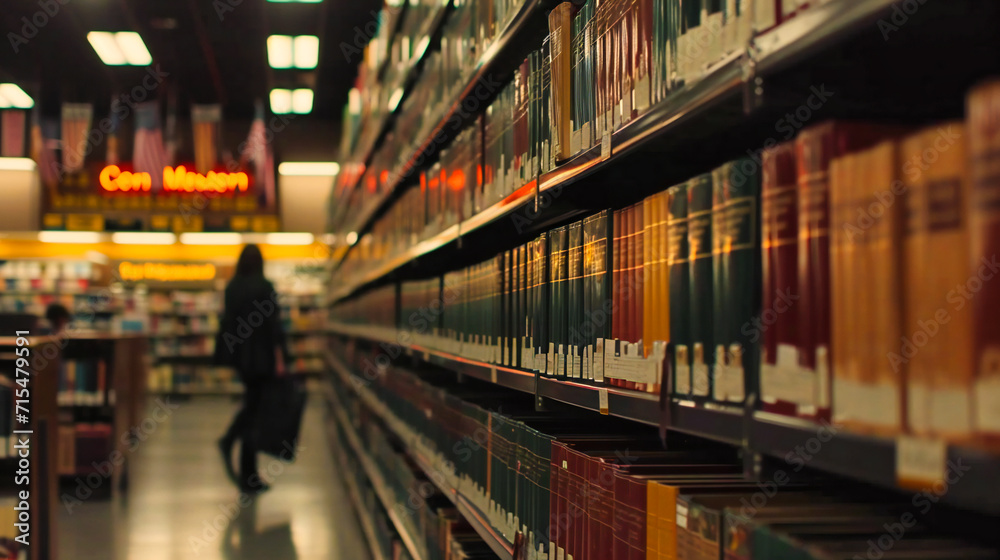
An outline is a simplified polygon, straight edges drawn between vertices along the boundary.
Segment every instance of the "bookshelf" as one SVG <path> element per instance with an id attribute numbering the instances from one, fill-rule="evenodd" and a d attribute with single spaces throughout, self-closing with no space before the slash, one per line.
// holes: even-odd
<path id="1" fill-rule="evenodd" d="M 745 479 L 761 483 L 799 460 L 810 475 L 882 487 L 903 498 L 949 476 L 954 464 L 976 465 L 936 500 L 973 520 L 974 540 L 987 536 L 981 516 L 1000 514 L 1000 504 L 992 495 L 1000 462 L 984 413 L 963 423 L 937 409 L 937 428 L 923 421 L 923 396 L 904 384 L 905 374 L 884 377 L 872 339 L 887 344 L 889 329 L 866 330 L 865 320 L 907 332 L 892 291 L 919 292 L 924 282 L 894 269 L 920 250 L 902 247 L 903 213 L 898 204 L 875 235 L 891 239 L 891 250 L 867 241 L 859 257 L 886 274 L 853 286 L 849 260 L 812 238 L 837 238 L 832 212 L 849 210 L 871 194 L 860 173 L 878 171 L 871 184 L 891 183 L 902 157 L 926 146 L 928 131 L 988 112 L 982 104 L 1000 90 L 976 85 L 1000 73 L 1000 67 L 972 53 L 1000 48 L 989 32 L 1000 11 L 975 2 L 925 5 L 903 25 L 885 25 L 901 8 L 890 0 L 809 2 L 768 25 L 725 3 L 685 3 L 683 34 L 710 21 L 752 21 L 749 27 L 685 37 L 689 41 L 707 39 L 705 57 L 676 62 L 679 75 L 654 86 L 648 106 L 635 106 L 642 61 L 614 42 L 636 40 L 625 27 L 600 38 L 595 98 L 572 97 L 573 104 L 599 106 L 609 117 L 583 119 L 598 130 L 559 158 L 548 152 L 558 132 L 544 119 L 557 117 L 546 103 L 548 18 L 567 5 L 518 1 L 470 70 L 440 88 L 457 92 L 436 110 L 404 107 L 393 122 L 362 126 L 381 138 L 361 155 L 340 179 L 330 227 L 348 246 L 331 273 L 329 362 L 335 378 L 364 405 L 359 410 L 331 397 L 339 424 L 368 423 L 372 414 L 401 440 L 404 452 L 427 474 L 445 469 L 424 453 L 434 435 L 417 434 L 372 394 L 389 375 L 448 376 L 454 382 L 484 383 L 531 399 L 538 414 L 572 417 L 563 406 L 633 423 L 637 432 L 657 427 L 667 442 L 691 436 L 736 452 Z M 803 283 L 819 318 L 797 311 L 779 323 L 811 332 L 795 349 L 794 368 L 757 339 L 746 343 L 731 331 L 762 313 L 770 286 L 759 279 L 776 245 L 759 242 L 774 225 L 760 226 L 777 207 L 757 190 L 781 188 L 769 174 L 778 148 L 795 152 L 791 185 L 828 171 L 831 225 L 797 230 Z M 624 318 L 588 344 L 581 372 L 570 373 L 571 347 L 587 347 L 550 334 L 574 309 L 557 286 L 554 244 L 566 231 L 598 215 L 596 242 L 606 242 L 593 296 Z M 627 301 L 641 263 L 657 263 L 641 250 L 641 240 L 675 263 L 705 259 L 683 268 L 684 288 L 675 294 L 674 268 L 648 274 L 671 306 Z M 439 485 L 480 537 L 502 558 L 524 553 L 510 538 L 491 534 L 504 520 L 476 524 L 483 512 L 462 507 L 458 486 Z M 836 135 L 829 169 L 801 154 L 820 151 L 816 138 L 851 121 L 883 125 L 869 143 Z M 514 125 L 501 119 L 501 136 L 516 128 L 497 165 L 488 143 L 493 110 L 513 113 Z M 822 368 L 838 327 L 867 362 L 860 369 L 841 353 Z M 646 229 L 670 222 L 700 227 L 677 237 L 698 246 L 689 250 Z M 870 287 L 861 313 L 835 310 L 853 293 L 844 286 Z M 603 25 L 644 2 L 601 2 Z M 811 220 L 814 191 L 804 186 L 790 215 Z M 786 390 L 805 380 L 793 412 L 770 390 L 775 383 Z M 474 90 L 490 75 L 507 85 L 483 99 Z M 399 146 L 393 134 L 409 135 L 410 120 L 426 123 L 411 145 Z M 657 312 L 667 319 L 673 338 L 650 337 Z M 948 395 L 967 405 L 978 397 L 949 380 Z M 854 327 L 828 326 L 824 312 L 830 307 Z M 715 238 L 737 240 L 748 222 L 749 244 L 710 245 Z M 831 408 L 829 394 L 850 389 L 869 400 L 836 397 Z M 601 308 L 582 296 L 572 296 L 587 314 Z M 837 420 L 835 438 L 819 440 L 831 417 Z M 823 445 L 805 461 L 800 450 L 815 440 Z M 664 196 L 692 205 L 680 211 L 663 203 Z M 430 67 L 413 90 L 440 77 Z M 740 173 L 760 182 L 741 192 Z M 613 71 L 599 56 L 617 57 L 626 52 Z M 965 120 L 970 135 L 985 136 L 976 122 Z M 679 10 L 681 4 L 663 0 L 649 5 Z M 971 367 L 945 368 L 965 380 Z M 365 365 L 348 365 L 358 353 L 367 354 Z M 931 189 L 924 181 L 906 178 L 915 189 Z M 461 294 L 457 304 L 446 296 L 451 289 Z M 737 208 L 751 199 L 746 217 Z M 792 3 L 774 2 L 779 13 Z M 968 177 L 951 169 L 960 184 Z M 754 173 L 737 168 L 748 161 Z"/>
<path id="2" fill-rule="evenodd" d="M 41 560 L 57 557 L 57 543 L 54 537 L 57 531 L 58 477 L 56 468 L 57 452 L 57 429 L 59 421 L 56 394 L 57 383 L 51 382 L 58 377 L 59 363 L 58 340 L 52 337 L 37 336 L 28 338 L 28 346 L 33 357 L 55 355 L 55 359 L 45 359 L 31 362 L 32 374 L 30 386 L 30 423 L 26 428 L 32 431 L 30 442 L 30 484 L 31 545 L 26 558 Z M 15 485 L 15 473 L 18 469 L 17 458 L 10 453 L 12 449 L 6 448 L 1 451 L 6 457 L 0 460 L 3 482 L 0 486 L 0 502 L 3 508 L 14 508 L 16 495 L 25 487 Z M 13 384 L 16 359 L 11 359 L 19 345 L 16 337 L 0 337 L 0 351 L 4 355 L 0 360 L 5 366 L 4 380 Z M 14 424 L 14 409 L 5 404 L 3 414 L 10 418 L 5 422 L 10 429 L 21 429 L 20 425 Z M 17 535 L 6 534 L 14 527 L 10 526 L 0 536 L 12 538 Z M 10 434 L 3 434 L 5 440 L 14 436 Z M 20 388 L 17 384 L 11 388 Z"/>

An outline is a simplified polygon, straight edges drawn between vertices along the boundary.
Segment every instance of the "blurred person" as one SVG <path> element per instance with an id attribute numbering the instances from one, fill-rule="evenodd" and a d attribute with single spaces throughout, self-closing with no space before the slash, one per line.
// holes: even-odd
<path id="1" fill-rule="evenodd" d="M 72 321 L 72 316 L 66 307 L 58 303 L 52 303 L 46 308 L 45 317 L 49 325 L 49 330 L 48 334 L 57 335 L 62 333 Z"/>
<path id="2" fill-rule="evenodd" d="M 216 362 L 234 367 L 244 387 L 242 407 L 218 443 L 228 475 L 241 490 L 248 493 L 257 493 L 269 489 L 257 472 L 257 450 L 255 442 L 264 387 L 269 380 L 286 374 L 287 345 L 275 289 L 263 274 L 263 258 L 258 245 L 248 244 L 243 249 L 237 262 L 235 274 L 225 289 L 224 309 L 216 342 Z M 232 464 L 232 452 L 237 439 L 241 442 L 238 475 Z"/>

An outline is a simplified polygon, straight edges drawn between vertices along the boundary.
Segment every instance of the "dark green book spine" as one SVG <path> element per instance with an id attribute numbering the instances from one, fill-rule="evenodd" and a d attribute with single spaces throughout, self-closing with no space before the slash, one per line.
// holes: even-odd
<path id="1" fill-rule="evenodd" d="M 559 239 L 558 280 L 558 301 L 556 306 L 557 312 L 555 321 L 559 334 L 557 340 L 557 359 L 561 361 L 561 365 L 557 365 L 558 371 L 561 375 L 566 376 L 566 357 L 569 352 L 570 343 L 569 338 L 567 300 L 568 302 L 569 274 L 569 265 L 568 261 L 569 251 L 569 235 L 567 227 L 561 227 L 558 232 Z"/>
<path id="2" fill-rule="evenodd" d="M 537 276 L 538 280 L 537 308 L 538 338 L 535 344 L 537 354 L 547 354 L 549 350 L 550 334 L 549 303 L 550 297 L 549 268 L 550 264 L 548 248 L 549 234 L 543 234 L 539 237 L 537 250 L 538 268 Z M 545 365 L 540 363 L 540 368 L 544 371 Z"/>
<path id="3" fill-rule="evenodd" d="M 712 372 L 714 364 L 713 323 L 712 210 L 712 174 L 704 174 L 690 180 L 688 190 L 688 229 L 690 272 L 690 312 L 692 395 L 703 400 L 712 394 Z"/>
<path id="4" fill-rule="evenodd" d="M 712 171 L 712 212 L 711 216 L 712 232 L 712 337 L 714 345 L 712 354 L 715 358 L 712 368 L 713 375 L 712 382 L 713 391 L 710 396 L 717 401 L 724 402 L 727 398 L 727 376 L 725 343 L 729 329 L 729 314 L 728 265 L 726 239 L 726 225 L 728 208 L 726 198 L 728 163 Z"/>
<path id="5" fill-rule="evenodd" d="M 604 210 L 598 214 L 596 224 L 595 249 L 595 320 L 599 338 L 611 339 L 611 315 L 612 311 L 611 298 L 611 277 L 613 266 L 612 240 L 613 236 L 613 210 Z"/>
<path id="6" fill-rule="evenodd" d="M 745 328 L 760 311 L 762 295 L 758 287 L 763 285 L 760 228 L 760 200 L 762 179 L 758 168 L 750 159 L 744 158 L 733 162 L 729 168 L 728 209 L 728 230 L 730 250 L 728 255 L 730 319 L 727 354 L 732 361 L 734 379 L 730 383 L 729 398 L 731 402 L 744 402 L 747 390 L 758 387 L 760 355 L 760 344 L 751 341 L 752 332 Z"/>
<path id="7" fill-rule="evenodd" d="M 684 396 L 690 395 L 691 382 L 690 367 L 690 336 L 689 265 L 687 195 L 687 184 L 680 184 L 669 189 L 670 203 L 668 225 L 668 243 L 670 336 L 674 351 L 674 393 Z"/>
<path id="8" fill-rule="evenodd" d="M 582 314 L 580 318 L 581 349 L 584 377 L 591 380 L 593 373 L 590 362 L 593 356 L 596 337 L 592 318 L 593 316 L 595 272 L 595 229 L 596 216 L 590 216 L 582 222 L 583 244 L 583 264 L 582 297 L 583 301 Z"/>

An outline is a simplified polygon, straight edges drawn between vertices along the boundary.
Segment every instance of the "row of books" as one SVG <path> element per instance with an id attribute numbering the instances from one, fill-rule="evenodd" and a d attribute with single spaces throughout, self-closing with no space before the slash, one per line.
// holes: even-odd
<path id="1" fill-rule="evenodd" d="M 371 165 L 359 167 L 361 184 L 375 192 L 382 193 L 386 182 L 384 174 L 397 171 L 398 158 L 407 156 L 414 138 L 424 138 L 474 69 L 481 53 L 485 52 L 525 0 L 496 0 L 489 2 L 431 0 L 409 4 L 402 14 L 403 24 L 399 32 L 392 37 L 392 62 L 386 66 L 386 74 L 379 77 L 376 67 L 363 64 L 347 107 L 350 117 L 344 121 L 354 125 L 350 133 L 342 138 L 341 153 L 344 161 L 354 163 L 353 157 L 357 146 L 369 145 L 380 131 L 384 117 L 396 109 L 403 94 L 404 80 L 414 58 L 427 51 L 420 76 L 401 107 L 393 130 L 373 156 Z M 437 9 L 450 7 L 450 11 L 441 29 L 439 44 L 431 44 L 431 39 L 437 36 L 434 29 L 426 29 Z M 391 22 L 400 7 L 388 6 L 382 11 L 391 17 L 380 17 L 381 26 Z M 351 187 L 359 179 L 357 174 L 349 173 L 340 180 L 340 187 Z M 383 43 L 377 42 L 369 45 L 381 47 Z M 383 40 L 380 26 L 378 41 Z"/>
<path id="2" fill-rule="evenodd" d="M 205 365 L 172 364 L 163 363 L 150 366 L 148 381 L 148 391 L 155 394 L 160 393 L 191 393 L 202 392 L 227 394 L 242 392 L 242 385 L 231 368 L 224 368 Z"/>
<path id="3" fill-rule="evenodd" d="M 764 34 L 809 7 L 805 4 L 789 7 L 782 2 L 762 2 L 753 9 L 744 1 L 616 0 L 592 1 L 581 3 L 564 2 L 548 13 L 549 33 L 537 50 L 531 53 L 506 84 L 489 84 L 489 94 L 501 89 L 480 117 L 446 146 L 438 161 L 422 162 L 428 169 L 420 175 L 420 190 L 415 183 L 404 187 L 404 199 L 396 204 L 397 210 L 382 217 L 373 234 L 377 245 L 386 245 L 390 254 L 473 215 L 525 185 L 560 162 L 595 145 L 683 85 L 698 80 L 711 65 L 744 50 L 753 31 Z M 334 225 L 341 225 L 354 219 L 351 209 L 368 208 L 412 170 L 407 167 L 415 139 L 429 138 L 442 107 L 452 99 L 452 90 L 465 83 L 453 72 L 442 70 L 441 53 L 433 53 L 413 94 L 404 102 L 404 110 L 360 179 L 362 187 L 343 194 Z M 346 172 L 341 179 L 345 188 L 358 180 L 356 175 Z M 453 47 L 446 35 L 441 44 Z M 463 51 L 464 61 L 476 60 Z M 478 106 L 463 112 L 482 111 Z M 411 215 L 415 208 L 423 217 Z M 461 11 L 451 17 L 464 17 Z"/>
<path id="4" fill-rule="evenodd" d="M 209 291 L 172 290 L 168 291 L 150 291 L 148 304 L 150 313 L 157 314 L 176 314 L 207 315 L 218 314 L 221 310 L 220 294 L 216 291 Z"/>
<path id="5" fill-rule="evenodd" d="M 14 430 L 26 430 L 31 429 L 27 422 L 31 405 L 27 402 L 21 402 L 22 409 L 17 409 L 17 401 L 16 392 L 23 387 L 7 377 L 0 377 L 0 458 L 15 457 L 18 451 L 13 447 L 18 443 Z M 18 418 L 26 420 L 21 423 Z"/>
<path id="6" fill-rule="evenodd" d="M 994 273 L 990 201 L 992 136 L 980 123 L 991 117 L 1000 86 L 991 82 L 970 93 L 968 122 L 939 123 L 922 130 L 868 123 L 831 121 L 809 127 L 788 144 L 771 143 L 758 155 L 737 160 L 620 210 L 602 212 L 579 223 L 556 229 L 480 265 L 444 275 L 436 291 L 421 283 L 400 287 L 401 293 L 420 293 L 424 299 L 403 307 L 396 328 L 413 331 L 423 344 L 481 360 L 565 376 L 655 391 L 662 380 L 664 342 L 673 344 L 673 393 L 684 398 L 740 404 L 749 391 L 757 391 L 766 410 L 814 419 L 833 419 L 864 431 L 931 434 L 952 438 L 1000 433 L 996 404 L 1000 385 L 991 369 L 994 340 L 990 317 L 997 304 L 991 279 Z M 409 322 L 412 311 L 439 301 L 441 310 L 429 321 Z"/>
<path id="7" fill-rule="evenodd" d="M 404 370 L 394 368 L 368 383 L 342 384 L 339 398 L 364 428 L 368 437 L 377 437 L 380 422 L 409 445 L 407 452 L 419 457 L 427 472 L 442 479 L 485 513 L 492 527 L 511 543 L 520 531 L 528 544 L 526 558 L 571 558 L 584 560 L 699 559 L 842 559 L 883 556 L 889 548 L 900 557 L 955 558 L 987 558 L 998 554 L 991 546 L 970 542 L 934 527 L 933 500 L 921 492 L 917 498 L 853 486 L 845 482 L 776 471 L 772 480 L 752 481 L 744 478 L 742 464 L 733 449 L 680 440 L 664 451 L 654 433 L 649 438 L 628 424 L 613 424 L 606 418 L 551 416 L 525 409 L 504 395 L 462 386 L 437 387 Z M 353 366 L 361 369 L 370 356 L 356 355 Z"/>
<path id="8" fill-rule="evenodd" d="M 394 517 L 402 526 L 400 530 L 411 536 L 420 557 L 430 560 L 495 559 L 495 555 L 463 518 L 452 503 L 412 462 L 409 457 L 399 451 L 397 443 L 377 422 L 369 413 L 357 407 L 357 400 L 345 401 L 343 391 L 333 407 L 347 402 L 358 421 L 355 426 L 338 425 L 336 429 L 340 448 L 348 454 L 354 453 L 345 431 L 352 431 L 378 472 L 379 481 L 369 481 L 358 461 L 345 461 L 346 473 L 361 491 L 363 500 L 375 519 L 384 523 L 387 519 L 380 501 L 371 485 L 383 485 L 392 496 Z M 408 553 L 395 538 L 387 542 L 386 533 L 395 537 L 395 530 L 377 532 L 382 534 L 380 545 L 384 552 Z"/>
<path id="9" fill-rule="evenodd" d="M 107 467 L 109 458 L 116 442 L 112 441 L 112 426 L 107 423 L 85 423 L 81 422 L 70 425 L 59 425 L 57 436 L 57 456 L 56 471 L 61 476 L 72 476 L 97 472 L 102 466 Z"/>
<path id="10" fill-rule="evenodd" d="M 3 281 L 2 287 L 7 290 L 15 291 L 24 290 L 69 293 L 85 292 L 101 275 L 100 268 L 87 261 L 8 260 L 0 264 L 0 277 Z"/>
<path id="11" fill-rule="evenodd" d="M 83 359 L 65 359 L 60 363 L 57 398 L 58 404 L 62 406 L 97 406 L 114 405 L 114 389 L 110 387 L 110 383 L 107 360 L 100 358 L 85 358 Z"/>
<path id="12" fill-rule="evenodd" d="M 212 335 L 219 329 L 219 317 L 215 314 L 206 314 L 204 315 L 151 315 L 150 320 L 150 332 L 154 335 Z"/>
<path id="13" fill-rule="evenodd" d="M 214 351 L 215 341 L 213 336 L 176 337 L 161 337 L 153 339 L 152 350 L 153 356 L 157 358 L 168 358 L 178 356 L 203 356 L 210 357 Z"/>

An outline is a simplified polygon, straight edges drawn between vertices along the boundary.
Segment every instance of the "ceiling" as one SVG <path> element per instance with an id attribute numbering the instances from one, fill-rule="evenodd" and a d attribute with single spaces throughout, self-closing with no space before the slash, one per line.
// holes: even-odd
<path id="1" fill-rule="evenodd" d="M 46 115 L 58 115 L 62 102 L 93 102 L 96 118 L 108 113 L 112 96 L 126 93 L 142 83 L 147 68 L 105 66 L 85 38 L 88 31 L 138 31 L 143 38 L 157 66 L 168 75 L 162 86 L 157 86 L 155 96 L 176 101 L 179 118 L 186 119 L 191 103 L 222 103 L 225 122 L 250 121 L 257 99 L 265 103 L 272 87 L 311 87 L 316 92 L 312 114 L 296 117 L 291 128 L 300 131 L 300 140 L 287 135 L 291 144 L 323 143 L 324 154 L 337 144 L 340 115 L 356 73 L 360 55 L 345 56 L 342 42 L 351 43 L 376 16 L 381 0 L 325 0 L 321 3 L 272 3 L 261 0 L 0 0 L 0 28 L 6 38 L 0 46 L 0 82 L 14 81 L 30 94 Z M 273 34 L 320 36 L 320 64 L 315 71 L 272 70 L 266 62 L 266 36 Z"/>

